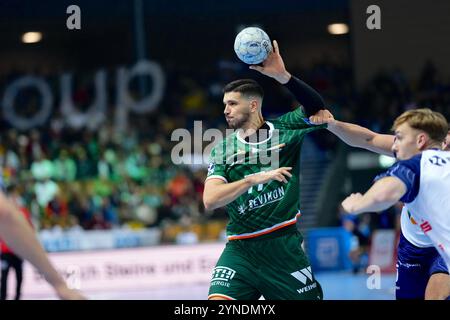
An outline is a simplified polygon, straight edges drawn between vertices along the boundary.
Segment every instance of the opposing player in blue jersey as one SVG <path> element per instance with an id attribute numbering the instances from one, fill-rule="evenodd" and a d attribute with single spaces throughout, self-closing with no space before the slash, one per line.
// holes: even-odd
<path id="1" fill-rule="evenodd" d="M 440 150 L 448 131 L 448 126 L 444 117 L 440 114 L 427 109 L 409 110 L 397 118 L 394 124 L 395 138 L 392 150 L 397 159 L 401 160 L 394 165 L 385 173 L 377 177 L 376 182 L 365 194 L 353 194 L 343 201 L 343 208 L 348 212 L 354 214 L 387 209 L 398 201 L 404 202 L 409 218 L 423 229 L 424 237 L 412 237 L 405 243 L 405 236 L 399 240 L 403 250 L 399 252 L 399 268 L 414 269 L 414 264 L 402 261 L 403 257 L 417 256 L 415 260 L 420 260 L 418 266 L 427 266 L 431 277 L 434 272 L 443 273 L 446 263 L 447 273 L 450 263 L 450 152 Z M 427 282 L 416 275 L 412 274 L 404 280 L 399 277 L 397 284 L 400 288 L 404 286 L 408 287 L 408 291 L 412 293 Z M 434 250 L 422 250 L 420 246 L 431 242 L 444 261 L 436 257 Z M 449 277 L 441 275 L 442 285 L 450 285 Z M 410 239 L 420 239 L 416 244 Z"/>
<path id="2" fill-rule="evenodd" d="M 450 294 L 450 278 L 447 267 L 430 239 L 422 230 L 405 206 L 401 215 L 401 229 L 400 240 L 398 248 L 397 267 L 396 299 L 446 299 Z M 403 138 L 395 141 L 395 135 L 378 134 L 360 126 L 335 120 L 329 112 L 310 117 L 311 122 L 318 124 L 328 123 L 328 129 L 349 145 L 362 148 L 389 156 L 396 155 L 399 160 L 405 159 L 428 148 L 429 144 L 422 141 L 416 141 L 412 138 L 418 138 L 419 129 L 411 130 L 417 135 L 411 135 L 406 144 Z M 423 121 L 422 125 L 427 125 L 435 131 L 440 130 L 442 135 L 445 130 L 446 123 L 443 118 L 436 113 L 429 111 L 423 111 L 405 113 L 398 121 L 404 121 L 403 126 L 397 122 L 401 132 L 405 128 L 414 129 L 410 126 L 416 126 L 417 121 Z M 446 139 L 442 144 L 443 151 L 450 146 L 450 130 Z M 409 153 L 395 152 L 396 148 L 409 149 Z M 435 146 L 439 147 L 439 142 L 435 142 Z M 436 123 L 432 124 L 427 122 L 433 122 L 436 119 Z"/>

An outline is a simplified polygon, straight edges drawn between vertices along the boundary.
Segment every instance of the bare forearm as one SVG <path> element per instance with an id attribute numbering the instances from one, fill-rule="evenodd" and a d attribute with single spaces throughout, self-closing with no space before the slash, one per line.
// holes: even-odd
<path id="1" fill-rule="evenodd" d="M 236 199 L 241 195 L 246 192 L 252 186 L 251 179 L 245 178 L 238 181 L 233 182 L 219 185 L 215 185 L 209 188 L 205 188 L 204 197 L 204 203 L 206 209 L 211 210 L 224 206 L 230 203 Z"/>
<path id="2" fill-rule="evenodd" d="M 349 211 L 355 214 L 366 212 L 378 212 L 387 209 L 399 201 L 406 192 L 406 186 L 398 179 L 394 177 L 387 177 L 378 181 L 357 201 L 349 208 Z"/>
<path id="3" fill-rule="evenodd" d="M 39 242 L 33 230 L 29 225 L 21 214 L 10 204 L 9 204 L 4 196 L 0 194 L 0 235 L 2 238 L 13 251 L 23 258 L 27 260 L 37 268 L 44 276 L 49 283 L 54 287 L 65 286 L 65 282 L 55 269 L 51 264 L 43 248 Z"/>
<path id="4" fill-rule="evenodd" d="M 394 136 L 390 135 L 385 135 L 376 133 L 368 129 L 355 124 L 338 121 L 337 120 L 332 123 L 328 124 L 328 130 L 334 134 L 347 144 L 354 147 L 359 147 L 377 153 L 392 156 L 391 148 L 394 142 Z"/>
<path id="5" fill-rule="evenodd" d="M 373 195 L 367 195 L 367 194 L 363 196 L 359 202 L 355 203 L 351 211 L 354 214 L 360 214 L 366 212 L 377 212 L 382 211 L 387 209 L 396 203 L 397 201 L 388 200 L 384 200 L 384 201 L 376 199 Z"/>

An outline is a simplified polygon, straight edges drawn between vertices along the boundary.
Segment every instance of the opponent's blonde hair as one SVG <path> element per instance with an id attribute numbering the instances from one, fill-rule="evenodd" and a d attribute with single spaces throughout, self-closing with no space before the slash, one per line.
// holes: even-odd
<path id="1" fill-rule="evenodd" d="M 446 119 L 441 113 L 433 111 L 427 108 L 417 109 L 409 110 L 397 117 L 393 125 L 392 130 L 395 131 L 398 127 L 404 123 L 406 123 L 412 128 L 423 131 L 429 135 L 430 139 L 440 143 L 443 142 L 446 137 L 449 127 Z"/>

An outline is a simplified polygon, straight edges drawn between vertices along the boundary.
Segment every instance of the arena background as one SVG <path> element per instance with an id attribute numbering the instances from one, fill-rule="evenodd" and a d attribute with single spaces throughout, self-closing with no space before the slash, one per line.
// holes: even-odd
<path id="1" fill-rule="evenodd" d="M 417 107 L 428 107 L 441 112 L 450 120 L 450 47 L 448 43 L 450 2 L 435 0 L 432 6 L 421 0 L 369 1 L 364 0 L 276 1 L 171 1 L 155 0 L 113 1 L 0 1 L 0 96 L 1 112 L 0 159 L 4 184 L 10 197 L 30 211 L 36 231 L 53 261 L 72 287 L 79 288 L 91 299 L 206 299 L 211 270 L 225 243 L 224 230 L 227 219 L 225 210 L 205 211 L 201 199 L 207 163 L 199 161 L 193 165 L 175 165 L 170 156 L 177 141 L 170 141 L 174 129 L 185 128 L 193 133 L 194 121 L 202 121 L 203 130 L 215 128 L 225 129 L 221 87 L 236 78 L 251 77 L 260 82 L 267 91 L 262 112 L 267 117 L 289 112 L 295 104 L 290 94 L 274 81 L 248 69 L 233 53 L 234 36 L 245 26 L 259 26 L 278 42 L 288 70 L 319 90 L 337 119 L 357 123 L 379 132 L 389 132 L 393 119 L 406 109 Z M 367 189 L 375 175 L 391 164 L 394 159 L 347 147 L 327 131 L 312 134 L 306 138 L 302 152 L 301 195 L 302 217 L 298 224 L 305 236 L 305 246 L 324 291 L 324 299 L 394 299 L 395 248 L 399 230 L 400 205 L 379 214 L 366 214 L 356 221 L 341 218 L 339 203 L 349 192 Z M 26 263 L 23 287 L 23 299 L 55 299 L 53 292 L 30 265 Z M 381 10 L 381 29 L 369 30 L 366 25 L 368 5 L 378 5 Z M 81 30 L 69 30 L 66 25 L 69 5 L 78 5 L 81 10 Z M 205 141 L 194 138 L 191 157 L 201 160 Z M 342 34 L 331 34 L 329 24 L 346 23 L 349 32 Z M 23 34 L 38 31 L 43 39 L 27 44 Z M 374 271 L 369 265 L 378 265 L 382 272 L 379 284 L 371 278 Z M 8 291 L 13 292 L 16 280 L 10 275 Z"/>

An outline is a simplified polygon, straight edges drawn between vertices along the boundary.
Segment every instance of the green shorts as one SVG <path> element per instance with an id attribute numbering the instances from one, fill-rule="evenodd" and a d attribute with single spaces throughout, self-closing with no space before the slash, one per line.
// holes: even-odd
<path id="1" fill-rule="evenodd" d="M 321 287 L 312 274 L 311 267 L 308 259 L 301 247 L 303 237 L 294 225 L 282 229 L 266 235 L 250 239 L 229 241 L 226 246 L 213 271 L 208 298 L 221 297 L 226 299 L 247 300 L 256 300 L 262 296 L 267 300 L 321 300 L 323 296 Z"/>

